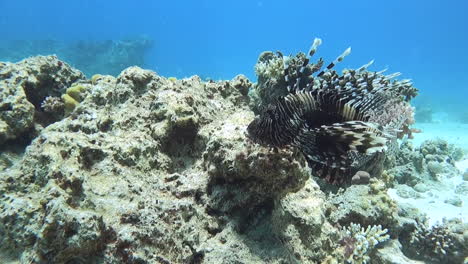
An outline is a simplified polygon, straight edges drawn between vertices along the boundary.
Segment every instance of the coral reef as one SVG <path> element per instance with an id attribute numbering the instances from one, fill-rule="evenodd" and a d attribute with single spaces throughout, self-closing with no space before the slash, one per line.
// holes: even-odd
<path id="1" fill-rule="evenodd" d="M 370 180 L 370 175 L 368 172 L 364 171 L 358 171 L 351 179 L 351 183 L 354 184 L 368 184 Z"/>
<path id="2" fill-rule="evenodd" d="M 392 164 L 388 165 L 389 168 L 387 173 L 394 175 L 395 178 L 398 183 L 412 186 L 432 180 L 436 180 L 445 175 L 454 176 L 458 174 L 458 172 L 455 166 L 455 162 L 463 158 L 464 153 L 462 149 L 450 144 L 445 141 L 440 139 L 424 141 L 419 148 L 415 149 L 409 141 L 402 144 L 400 148 L 395 154 Z"/>
<path id="3" fill-rule="evenodd" d="M 411 259 L 404 255 L 401 251 L 402 245 L 398 240 L 393 240 L 386 242 L 386 245 L 382 248 L 377 248 L 373 256 L 372 263 L 381 264 L 391 263 L 394 264 L 425 264 L 424 262 L 416 260 Z"/>
<path id="4" fill-rule="evenodd" d="M 60 119 L 60 117 L 64 115 L 65 105 L 65 104 L 64 100 L 58 97 L 53 96 L 49 96 L 44 99 L 44 100 L 41 105 L 41 107 L 44 111 L 45 112 L 54 116 L 54 119 Z"/>
<path id="5" fill-rule="evenodd" d="M 291 157 L 291 152 L 274 153 L 265 148 L 247 143 L 244 135 L 246 126 L 253 116 L 248 107 L 247 91 L 251 84 L 244 76 L 238 76 L 231 81 L 203 83 L 198 77 L 179 80 L 167 80 L 150 71 L 131 66 L 116 78 L 106 77 L 96 78 L 88 88 L 87 94 L 68 117 L 48 126 L 34 139 L 21 160 L 0 174 L 0 188 L 2 195 L 0 206 L 0 234 L 2 251 L 23 261 L 40 263 L 93 262 L 129 263 L 156 262 L 196 263 L 238 259 L 249 262 L 269 262 L 278 263 L 288 258 L 282 243 L 270 232 L 258 232 L 256 228 L 269 228 L 274 202 L 294 190 L 299 190 L 310 175 L 304 163 Z M 263 246 L 256 243 L 260 236 L 265 238 Z M 234 190 L 243 191 L 236 199 Z M 51 98 L 45 104 L 53 108 Z M 263 168 L 266 172 L 258 174 L 259 168 Z"/>
<path id="6" fill-rule="evenodd" d="M 255 66 L 255 70 L 258 80 L 254 87 L 249 94 L 252 99 L 251 107 L 254 111 L 259 112 L 262 106 L 270 103 L 280 96 L 283 96 L 287 94 L 286 85 L 284 78 L 283 56 L 269 51 L 262 53 L 259 57 L 256 65 Z"/>
<path id="7" fill-rule="evenodd" d="M 90 88 L 88 85 L 82 84 L 74 84 L 74 85 L 67 89 L 65 94 L 63 94 L 61 98 L 62 98 L 64 106 L 65 114 L 67 115 L 71 113 L 86 96 L 87 92 Z M 93 80 L 90 81 L 95 83 L 97 82 L 97 78 Z"/>
<path id="8" fill-rule="evenodd" d="M 242 74 L 229 81 L 203 81 L 197 76 L 181 79 L 161 77 L 154 72 L 136 67 L 127 68 L 116 77 L 98 74 L 85 81 L 84 75 L 52 56 L 31 58 L 17 64 L 0 63 L 0 80 L 19 100 L 1 99 L 9 104 L 8 109 L 28 108 L 29 119 L 20 114 L 10 118 L 27 125 L 6 136 L 0 149 L 0 259 L 24 263 L 302 263 L 370 263 L 388 263 L 389 255 L 405 259 L 401 251 L 412 252 L 411 233 L 416 236 L 418 212 L 395 203 L 386 192 L 395 174 L 390 170 L 379 179 L 372 170 L 358 172 L 362 184 L 338 190 L 332 186 L 334 193 L 320 186 L 322 182 L 313 177 L 304 157 L 293 148 L 272 149 L 250 141 L 246 135 L 248 124 L 255 118 L 252 109 L 252 83 Z M 410 163 L 419 164 L 422 171 L 429 171 L 427 161 L 444 162 L 459 155 L 456 149 L 442 143 L 428 143 L 416 151 L 406 147 L 389 162 L 400 165 Z M 454 227 L 450 232 L 454 235 L 453 246 L 446 250 L 448 255 L 458 253 L 466 234 Z M 267 67 L 279 67 L 280 54 L 269 54 L 279 61 L 257 67 L 257 71 L 268 75 L 281 73 Z M 18 145 L 20 133 L 29 133 L 33 128 L 35 132 L 26 143 Z M 289 65 L 299 65 L 302 57 L 298 55 L 288 60 Z M 462 195 L 466 189 L 462 186 L 456 190 Z"/>
<path id="9" fill-rule="evenodd" d="M 415 148 L 407 142 L 401 145 L 400 150 L 395 153 L 394 162 L 384 174 L 395 178 L 395 181 L 388 193 L 398 204 L 411 203 L 418 207 L 421 213 L 426 214 L 426 220 L 420 222 L 427 222 L 428 229 L 444 219 L 461 218 L 466 221 L 465 211 L 467 202 L 466 187 L 462 174 L 457 168 L 455 162 L 459 160 L 463 157 L 463 151 L 459 148 L 440 139 L 424 141 L 419 148 Z M 413 231 L 410 227 L 407 232 Z M 405 243 L 403 248 L 408 247 Z"/>
<path id="10" fill-rule="evenodd" d="M 393 227 L 397 225 L 397 217 L 398 213 L 397 206 L 393 200 L 387 195 L 384 183 L 373 178 L 369 186 L 365 185 L 353 185 L 345 190 L 342 189 L 336 194 L 331 193 L 327 199 L 328 203 L 327 204 L 325 213 L 330 222 L 343 226 L 347 226 L 354 222 L 365 226 L 369 226 L 378 223 L 384 227 L 392 231 Z"/>
<path id="11" fill-rule="evenodd" d="M 338 234 L 339 230 L 327 221 L 324 211 L 327 203 L 326 196 L 320 189 L 316 182 L 309 178 L 303 187 L 299 191 L 286 194 L 282 199 L 277 200 L 276 205 L 272 213 L 272 230 L 287 250 L 287 254 L 291 256 L 289 262 L 292 263 L 316 262 L 324 259 L 333 253 L 334 249 L 338 246 L 339 238 Z"/>

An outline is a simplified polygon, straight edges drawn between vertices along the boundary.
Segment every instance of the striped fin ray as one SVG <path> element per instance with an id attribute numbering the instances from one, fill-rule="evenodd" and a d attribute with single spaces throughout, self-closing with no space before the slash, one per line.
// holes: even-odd
<path id="1" fill-rule="evenodd" d="M 323 71 L 318 74 L 317 76 L 320 77 L 325 74 L 325 73 L 329 71 L 336 65 L 340 62 L 344 60 L 343 59 L 351 53 L 351 47 L 348 47 L 345 51 L 332 62 L 325 68 L 327 69 Z"/>
<path id="2" fill-rule="evenodd" d="M 366 70 L 368 70 L 366 69 L 374 63 L 374 60 L 372 60 L 366 64 L 361 66 L 361 67 L 358 68 L 357 72 L 362 72 Z"/>
<path id="3" fill-rule="evenodd" d="M 315 38 L 311 47 L 308 52 L 308 58 L 312 57 L 315 53 L 319 45 L 320 46 L 322 44 L 322 40 L 319 38 Z"/>
<path id="4" fill-rule="evenodd" d="M 384 151 L 386 149 L 386 145 L 390 137 L 387 135 L 373 124 L 371 123 L 359 121 L 346 121 L 348 122 L 337 123 L 327 126 L 322 126 L 315 130 L 318 138 L 322 140 L 323 147 L 322 150 L 331 151 L 334 153 L 346 153 L 349 151 L 353 151 L 361 153 L 370 154 L 380 151 Z M 326 142 L 331 142 L 333 145 L 326 144 Z"/>
<path id="5" fill-rule="evenodd" d="M 321 111 L 327 113 L 336 117 L 336 120 L 331 119 L 331 122 L 338 122 L 354 120 L 363 121 L 367 121 L 369 111 L 377 111 L 381 109 L 386 101 L 390 98 L 388 95 L 378 90 L 370 91 L 371 92 L 351 86 L 332 89 L 314 89 L 310 91 L 302 91 L 297 94 L 306 93 L 310 93 L 310 97 L 314 98 L 317 108 Z"/>
<path id="6" fill-rule="evenodd" d="M 286 83 L 288 92 L 294 93 L 307 85 L 307 81 L 312 74 L 311 70 L 306 69 L 309 62 L 309 58 L 305 58 L 298 66 L 296 63 L 291 63 L 294 58 L 290 58 L 289 61 L 284 63 L 284 80 Z"/>
<path id="7" fill-rule="evenodd" d="M 339 166 L 342 162 L 333 162 L 340 160 L 337 158 L 346 159 L 349 151 L 365 154 L 371 154 L 375 152 L 384 151 L 390 137 L 370 123 L 358 121 L 349 121 L 347 122 L 337 123 L 327 126 L 322 126 L 313 130 L 304 129 L 297 137 L 294 144 L 302 150 L 309 158 L 318 162 L 325 160 L 327 164 L 333 167 Z"/>
<path id="8" fill-rule="evenodd" d="M 304 89 L 310 90 L 312 86 L 313 78 L 312 79 L 312 83 L 309 79 L 309 76 L 318 71 L 322 68 L 323 64 L 323 60 L 320 58 L 314 65 L 309 65 L 310 58 L 315 54 L 318 47 L 322 42 L 320 38 L 316 38 L 313 43 L 306 56 L 300 65 L 290 63 L 291 59 L 284 59 L 284 76 L 287 87 L 288 92 L 294 93 Z M 349 47 L 340 55 L 332 62 L 327 66 L 325 70 L 321 71 L 316 77 L 322 77 L 332 69 L 336 65 L 342 61 L 345 57 L 351 53 L 351 48 Z"/>

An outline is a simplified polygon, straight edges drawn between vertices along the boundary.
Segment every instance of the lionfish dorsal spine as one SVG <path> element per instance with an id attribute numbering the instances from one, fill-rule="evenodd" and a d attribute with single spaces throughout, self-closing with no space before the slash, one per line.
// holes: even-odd
<path id="1" fill-rule="evenodd" d="M 328 72 L 335 66 L 339 63 L 344 60 L 344 58 L 350 54 L 351 52 L 351 47 L 349 47 L 340 55 L 332 62 L 328 65 L 327 66 L 325 70 L 321 72 L 316 76 L 320 77 L 324 75 L 324 74 Z"/>

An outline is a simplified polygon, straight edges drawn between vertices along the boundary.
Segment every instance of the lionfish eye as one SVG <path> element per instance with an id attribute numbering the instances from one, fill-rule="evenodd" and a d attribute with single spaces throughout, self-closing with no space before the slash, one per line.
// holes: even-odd
<path id="1" fill-rule="evenodd" d="M 265 110 L 265 114 L 271 119 L 275 119 L 276 115 L 275 107 L 274 106 L 270 106 Z"/>
<path id="2" fill-rule="evenodd" d="M 274 111 L 270 110 L 266 112 L 267 118 L 271 120 L 276 120 L 276 115 Z"/>

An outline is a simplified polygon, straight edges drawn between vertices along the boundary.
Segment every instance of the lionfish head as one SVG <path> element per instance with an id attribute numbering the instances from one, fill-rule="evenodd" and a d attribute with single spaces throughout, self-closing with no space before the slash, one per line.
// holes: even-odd
<path id="1" fill-rule="evenodd" d="M 274 146 L 279 147 L 284 145 L 289 142 L 283 142 L 281 133 L 285 130 L 281 129 L 284 125 L 284 121 L 276 106 L 272 104 L 265 108 L 260 115 L 255 118 L 247 127 L 247 136 L 253 141 L 260 144 L 268 146 Z"/>

